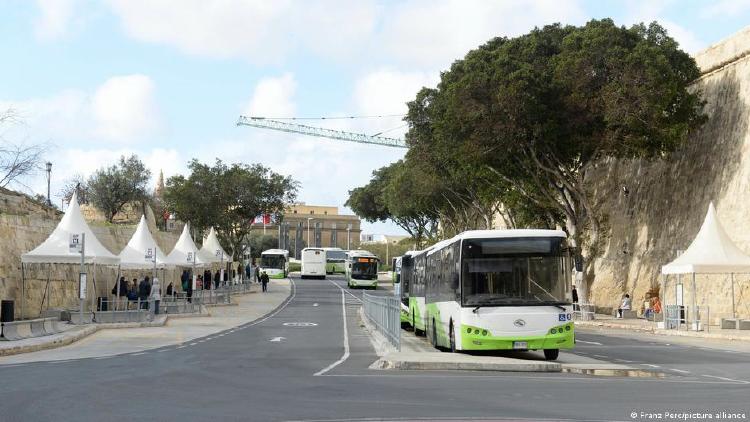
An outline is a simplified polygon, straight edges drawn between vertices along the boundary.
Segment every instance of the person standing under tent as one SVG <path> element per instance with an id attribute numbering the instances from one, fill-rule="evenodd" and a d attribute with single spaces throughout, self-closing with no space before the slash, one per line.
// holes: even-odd
<path id="1" fill-rule="evenodd" d="M 209 289 L 211 288 L 212 278 L 212 274 L 209 268 L 204 271 L 203 277 L 203 281 L 207 284 L 206 288 Z"/>
<path id="2" fill-rule="evenodd" d="M 141 302 L 141 309 L 148 309 L 148 300 L 150 295 L 151 287 L 150 278 L 146 275 L 140 283 L 138 287 L 138 297 Z"/>
<path id="3" fill-rule="evenodd" d="M 253 263 L 254 273 L 256 282 L 260 283 L 260 274 L 258 265 L 255 263 Z"/>
<path id="4" fill-rule="evenodd" d="M 217 289 L 221 281 L 221 273 L 219 269 L 217 269 L 214 275 L 214 285 Z"/>
<path id="5" fill-rule="evenodd" d="M 157 315 L 159 314 L 159 307 L 161 299 L 161 289 L 159 280 L 156 276 L 151 284 L 150 295 L 150 299 L 154 301 L 154 314 Z"/>
<path id="6" fill-rule="evenodd" d="M 573 310 L 574 312 L 579 310 L 579 306 L 578 305 L 579 299 L 577 290 L 575 285 L 573 285 L 572 288 L 572 298 Z"/>
<path id="7" fill-rule="evenodd" d="M 187 279 L 185 283 L 186 288 L 183 290 L 185 290 L 188 302 L 192 303 L 193 289 L 192 274 L 186 271 Z"/>
<path id="8" fill-rule="evenodd" d="M 166 291 L 166 295 L 169 296 L 173 296 L 174 294 L 173 284 L 174 283 L 170 282 L 167 287 Z"/>
<path id="9" fill-rule="evenodd" d="M 245 267 L 245 277 L 248 282 L 251 281 L 252 281 L 252 268 L 250 263 L 248 262 Z"/>

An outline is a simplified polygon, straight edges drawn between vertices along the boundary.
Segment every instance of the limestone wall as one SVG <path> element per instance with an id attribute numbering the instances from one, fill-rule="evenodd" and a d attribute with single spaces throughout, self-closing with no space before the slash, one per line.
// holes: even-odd
<path id="1" fill-rule="evenodd" d="M 21 317 L 21 268 L 20 255 L 38 246 L 54 229 L 62 216 L 62 214 L 49 209 L 17 193 L 0 189 L 0 298 L 14 300 L 16 317 Z M 24 292 L 23 317 L 36 317 L 44 308 L 69 308 L 78 306 L 77 291 L 78 265 L 67 265 L 26 264 L 24 267 L 26 279 Z M 92 229 L 101 243 L 111 251 L 119 253 L 127 243 L 135 230 L 136 225 L 104 225 L 100 223 L 90 223 Z M 117 268 L 97 267 L 94 275 L 93 267 L 89 267 L 89 291 L 93 291 L 93 282 L 96 278 L 96 294 L 89 294 L 90 298 L 108 295 L 116 281 Z M 159 247 L 166 252 L 171 251 L 180 233 L 155 231 L 153 224 L 149 224 Z M 178 281 L 179 275 L 173 271 L 159 272 L 159 277 L 166 277 L 163 286 L 167 285 L 169 281 Z M 140 271 L 128 271 L 122 273 L 129 279 L 151 273 Z M 87 306 L 92 306 L 90 300 Z"/>
<path id="2" fill-rule="evenodd" d="M 599 306 L 616 306 L 623 294 L 628 293 L 634 298 L 634 305 L 640 306 L 646 292 L 660 283 L 659 267 L 675 258 L 678 250 L 685 250 L 698 231 L 711 200 L 715 203 L 719 217 L 733 240 L 746 252 L 750 253 L 750 96 L 750 27 L 697 55 L 696 60 L 704 73 L 694 87 L 703 92 L 709 119 L 701 131 L 690 138 L 688 143 L 667 161 L 649 162 L 644 160 L 630 161 L 611 160 L 599 166 L 592 178 L 595 183 L 595 195 L 600 201 L 610 233 L 605 253 L 596 265 L 596 276 L 592 289 L 592 301 Z M 712 321 L 731 314 L 731 291 L 728 274 L 697 277 L 697 304 L 710 306 Z M 736 276 L 737 310 L 742 317 L 750 318 L 750 276 Z M 692 304 L 692 283 L 685 282 L 683 303 Z M 674 275 L 667 289 L 666 301 L 674 303 Z"/>

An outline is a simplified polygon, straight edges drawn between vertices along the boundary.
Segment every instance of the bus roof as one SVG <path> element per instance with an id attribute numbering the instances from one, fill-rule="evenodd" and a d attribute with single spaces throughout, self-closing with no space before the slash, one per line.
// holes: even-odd
<path id="1" fill-rule="evenodd" d="M 290 252 L 289 251 L 280 249 L 271 249 L 264 251 L 260 254 L 263 255 L 286 255 Z"/>
<path id="2" fill-rule="evenodd" d="M 469 239 L 515 238 L 544 237 L 555 237 L 566 238 L 567 236 L 565 232 L 561 230 L 533 229 L 508 229 L 504 230 L 474 230 L 463 232 L 451 238 L 439 242 L 426 250 L 428 256 L 448 245 L 460 240 Z"/>
<path id="3" fill-rule="evenodd" d="M 307 248 L 303 248 L 302 251 L 324 251 L 325 249 L 321 247 L 320 248 L 312 247 L 305 247 Z"/>
<path id="4" fill-rule="evenodd" d="M 348 251 L 347 255 L 351 257 L 359 256 L 366 257 L 375 257 L 377 256 L 369 251 L 363 250 L 350 250 L 352 251 Z"/>

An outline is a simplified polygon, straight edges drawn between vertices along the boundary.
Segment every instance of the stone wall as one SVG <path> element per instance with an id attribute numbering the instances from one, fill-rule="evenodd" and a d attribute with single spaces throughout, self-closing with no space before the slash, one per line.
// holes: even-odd
<path id="1" fill-rule="evenodd" d="M 750 27 L 698 54 L 695 59 L 704 73 L 694 88 L 702 91 L 709 120 L 699 132 L 690 137 L 686 145 L 665 161 L 609 161 L 601 164 L 591 178 L 595 181 L 595 197 L 599 200 L 610 232 L 605 252 L 595 265 L 596 275 L 591 294 L 591 301 L 599 306 L 615 307 L 625 293 L 630 293 L 636 307 L 640 307 L 647 291 L 660 285 L 660 267 L 674 259 L 680 250 L 686 249 L 698 231 L 711 201 L 716 205 L 719 218 L 731 237 L 743 251 L 750 253 L 750 95 Z M 712 321 L 731 315 L 731 288 L 728 275 L 698 275 L 697 303 L 710 306 Z M 735 285 L 738 314 L 750 319 L 750 276 L 735 276 Z M 676 276 L 671 276 L 666 293 L 667 303 L 674 303 Z M 684 304 L 693 304 L 692 283 L 685 277 Z"/>
<path id="2" fill-rule="evenodd" d="M 62 214 L 16 192 L 0 189 L 0 298 L 14 300 L 16 319 L 22 316 L 21 307 L 23 307 L 23 317 L 36 317 L 45 308 L 78 308 L 77 292 L 78 288 L 77 281 L 79 265 L 45 264 L 24 264 L 26 284 L 22 290 L 20 255 L 30 251 L 46 239 L 60 221 Z M 91 229 L 101 243 L 111 251 L 119 253 L 127 243 L 135 230 L 136 225 L 108 225 L 90 221 Z M 88 269 L 89 275 L 89 292 L 93 291 L 93 283 L 96 279 L 95 294 L 88 293 L 91 299 L 87 305 L 91 307 L 94 296 L 108 296 L 116 280 L 117 268 L 97 266 L 95 273 L 93 266 Z M 172 249 L 180 233 L 168 232 L 156 232 L 153 222 L 149 220 L 149 226 L 160 248 L 167 253 Z M 175 271 L 169 270 L 164 273 L 160 270 L 159 275 L 164 280 L 163 287 L 172 281 L 178 286 L 179 274 Z M 151 273 L 148 271 L 127 271 L 122 274 L 131 279 Z M 24 296 L 23 305 L 21 299 L 23 290 Z"/>

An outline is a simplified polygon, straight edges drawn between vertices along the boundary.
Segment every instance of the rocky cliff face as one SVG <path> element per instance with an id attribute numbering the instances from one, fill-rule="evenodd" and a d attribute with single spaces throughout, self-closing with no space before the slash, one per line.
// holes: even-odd
<path id="1" fill-rule="evenodd" d="M 596 275 L 591 294 L 591 301 L 599 306 L 615 307 L 626 292 L 630 294 L 636 307 L 640 307 L 647 291 L 660 285 L 660 267 L 673 259 L 688 246 L 698 231 L 711 201 L 716 205 L 719 217 L 731 237 L 744 252 L 750 253 L 750 99 L 750 27 L 734 36 L 698 54 L 695 60 L 704 72 L 693 88 L 703 92 L 709 119 L 705 126 L 691 137 L 684 147 L 663 161 L 622 161 L 612 160 L 601 164 L 592 178 L 595 182 L 594 194 L 599 200 L 610 233 L 606 249 L 596 266 Z M 728 275 L 697 275 L 697 303 L 710 306 L 711 321 L 731 315 L 731 287 Z M 735 281 L 738 314 L 750 319 L 750 275 L 737 275 Z M 674 303 L 676 276 L 671 276 L 666 292 L 666 303 Z M 692 283 L 684 276 L 684 304 L 692 303 Z"/>
<path id="2" fill-rule="evenodd" d="M 0 189 L 0 298 L 14 300 L 16 318 L 25 317 L 36 317 L 45 309 L 78 307 L 77 293 L 78 289 L 77 280 L 79 269 L 78 265 L 44 264 L 26 264 L 23 269 L 26 281 L 22 287 L 22 271 L 20 257 L 23 253 L 30 251 L 44 241 L 60 221 L 62 214 L 16 192 Z M 135 225 L 105 225 L 90 222 L 92 230 L 103 245 L 115 253 L 119 253 L 127 243 L 135 230 Z M 117 267 L 90 267 L 89 271 L 90 289 L 94 287 L 92 281 L 96 280 L 95 295 L 88 295 L 92 298 L 108 295 L 117 279 Z M 153 224 L 149 224 L 156 241 L 167 254 L 177 241 L 179 233 L 155 232 Z M 173 271 L 160 272 L 159 276 L 166 280 L 164 287 L 171 281 L 176 281 L 179 275 Z M 130 280 L 150 273 L 146 271 L 128 271 L 122 273 Z"/>

